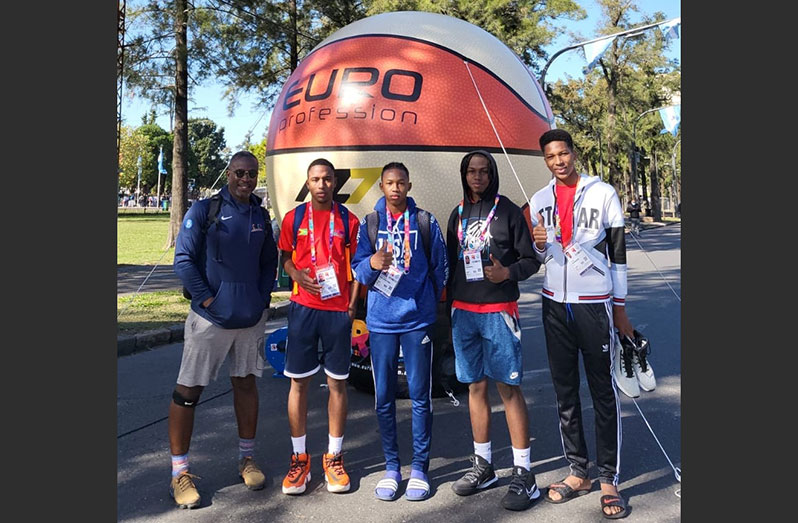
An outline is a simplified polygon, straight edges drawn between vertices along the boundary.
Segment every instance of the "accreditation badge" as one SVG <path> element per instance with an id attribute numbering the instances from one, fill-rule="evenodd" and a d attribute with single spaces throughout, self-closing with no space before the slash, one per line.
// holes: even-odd
<path id="1" fill-rule="evenodd" d="M 481 260 L 481 251 L 472 249 L 463 251 L 463 257 L 465 269 L 465 273 L 467 281 L 480 281 L 484 279 L 483 267 Z"/>
<path id="2" fill-rule="evenodd" d="M 375 282 L 373 287 L 387 297 L 390 297 L 394 289 L 395 289 L 404 273 L 395 266 L 391 265 L 386 271 L 382 271 Z"/>
<path id="3" fill-rule="evenodd" d="M 317 267 L 316 272 L 316 278 L 318 283 L 321 287 L 321 299 L 324 300 L 341 295 L 334 267 L 331 263 L 327 265 L 322 267 Z"/>
<path id="4" fill-rule="evenodd" d="M 575 270 L 581 275 L 593 265 L 588 255 L 581 247 L 578 243 L 571 243 L 564 251 L 569 263 L 573 264 Z"/>

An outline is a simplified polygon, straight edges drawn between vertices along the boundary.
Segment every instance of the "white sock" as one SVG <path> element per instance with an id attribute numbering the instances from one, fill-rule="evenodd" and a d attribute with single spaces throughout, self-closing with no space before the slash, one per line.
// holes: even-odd
<path id="1" fill-rule="evenodd" d="M 329 439 L 328 448 L 328 454 L 339 454 L 342 450 L 342 446 L 343 436 L 339 437 L 334 437 L 328 434 L 328 441 Z"/>
<path id="2" fill-rule="evenodd" d="M 492 463 L 491 440 L 485 443 L 479 443 L 475 441 L 474 446 L 475 453 L 484 459 L 489 463 Z"/>
<path id="3" fill-rule="evenodd" d="M 303 435 L 299 437 L 291 437 L 292 445 L 294 453 L 301 454 L 306 453 L 306 435 Z"/>
<path id="4" fill-rule="evenodd" d="M 530 455 L 530 447 L 523 449 L 517 449 L 512 446 L 513 458 L 513 462 L 514 466 L 519 466 L 524 468 L 527 470 L 531 470 Z"/>

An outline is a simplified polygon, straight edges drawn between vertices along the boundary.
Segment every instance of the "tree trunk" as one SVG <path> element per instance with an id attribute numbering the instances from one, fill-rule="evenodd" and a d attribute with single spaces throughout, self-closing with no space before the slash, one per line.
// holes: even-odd
<path id="1" fill-rule="evenodd" d="M 297 5 L 296 0 L 291 0 L 290 5 L 291 9 L 290 14 L 291 29 L 290 42 L 290 66 L 291 72 L 295 71 L 298 64 L 298 40 L 297 36 L 298 32 Z"/>
<path id="2" fill-rule="evenodd" d="M 170 224 L 166 247 L 174 246 L 183 218 L 187 211 L 187 155 L 188 145 L 187 126 L 188 114 L 187 103 L 188 95 L 187 36 L 187 0 L 176 0 L 175 8 L 176 58 L 176 65 L 174 107 L 175 113 L 173 133 L 172 182 L 172 204 L 170 214 Z"/>
<path id="3" fill-rule="evenodd" d="M 662 214 L 660 192 L 660 185 L 656 152 L 653 150 L 653 167 L 651 170 L 651 205 L 653 220 L 656 222 L 662 222 Z"/>
<path id="4" fill-rule="evenodd" d="M 607 136 L 612 137 L 615 135 L 616 104 L 616 97 L 617 83 L 615 75 L 611 75 L 608 79 L 608 102 L 607 127 L 606 132 Z M 608 163 L 608 174 L 607 183 L 617 187 L 616 184 L 619 179 L 619 166 L 616 158 L 617 150 L 615 140 L 609 139 L 607 144 L 608 154 L 607 165 Z"/>
<path id="5" fill-rule="evenodd" d="M 647 187 L 645 168 L 645 164 L 642 160 L 644 159 L 644 155 L 645 154 L 641 153 L 641 160 L 638 167 L 639 169 L 639 175 L 642 188 L 642 198 L 643 202 L 649 202 Z M 644 215 L 648 215 L 647 213 Z"/>

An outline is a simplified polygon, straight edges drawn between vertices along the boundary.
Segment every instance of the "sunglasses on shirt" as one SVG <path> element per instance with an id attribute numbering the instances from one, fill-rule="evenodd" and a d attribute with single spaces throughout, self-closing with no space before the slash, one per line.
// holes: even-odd
<path id="1" fill-rule="evenodd" d="M 236 177 L 240 179 L 247 175 L 248 175 L 250 179 L 256 179 L 258 175 L 258 169 L 247 170 L 241 169 L 237 169 L 233 171 Z"/>

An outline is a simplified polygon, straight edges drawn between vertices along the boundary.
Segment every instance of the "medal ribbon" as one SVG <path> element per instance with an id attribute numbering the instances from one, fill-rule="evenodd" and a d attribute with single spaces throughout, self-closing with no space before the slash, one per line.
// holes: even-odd
<path id="1" fill-rule="evenodd" d="M 499 195 L 497 194 L 495 198 L 493 207 L 492 207 L 480 232 L 478 240 L 478 245 L 480 245 L 480 251 L 483 246 L 489 225 L 495 213 L 499 200 Z M 462 250 L 466 250 L 467 246 L 464 243 L 463 222 L 462 218 L 463 206 L 463 200 L 461 200 L 458 207 L 458 227 L 457 234 Z"/>
<path id="2" fill-rule="evenodd" d="M 410 260 L 411 256 L 410 251 L 410 233 L 409 212 L 409 208 L 406 207 L 403 218 L 404 218 L 404 240 L 403 244 L 404 262 L 404 272 L 405 274 L 409 273 L 410 267 Z M 386 215 L 388 236 L 392 247 L 393 247 L 393 224 L 391 212 L 386 201 Z"/>
<path id="3" fill-rule="evenodd" d="M 311 202 L 307 202 L 308 226 L 309 236 L 311 247 L 311 259 L 314 269 L 316 266 L 316 257 L 315 240 L 313 216 L 313 210 Z M 330 212 L 329 239 L 329 255 L 331 258 L 334 233 L 334 218 L 335 202 L 332 202 Z"/>

